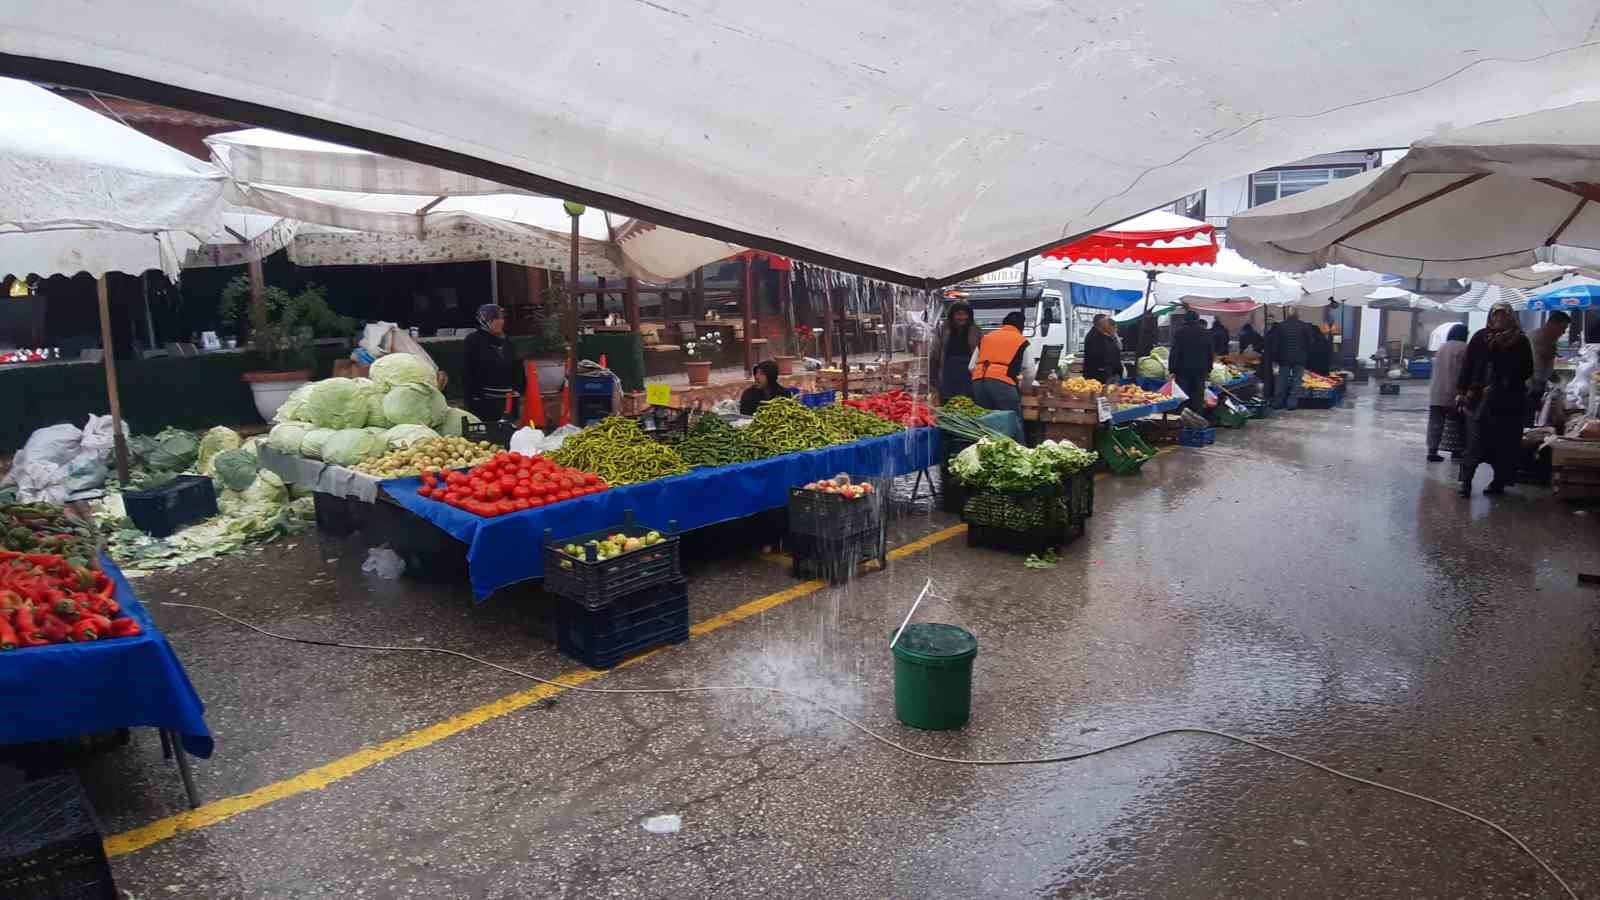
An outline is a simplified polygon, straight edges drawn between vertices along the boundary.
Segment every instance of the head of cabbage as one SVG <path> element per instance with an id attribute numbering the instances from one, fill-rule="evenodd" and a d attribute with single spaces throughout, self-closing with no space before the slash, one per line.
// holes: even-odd
<path id="1" fill-rule="evenodd" d="M 335 429 L 327 428 L 313 428 L 305 434 L 299 449 L 299 455 L 309 458 L 321 459 L 323 449 L 326 443 L 333 435 L 337 433 Z"/>
<path id="2" fill-rule="evenodd" d="M 419 357 L 405 352 L 393 352 L 375 360 L 370 367 L 369 372 L 370 378 L 386 390 L 400 384 L 418 384 L 437 387 L 437 377 L 434 368 Z"/>
<path id="3" fill-rule="evenodd" d="M 384 411 L 383 406 L 386 391 L 382 386 L 374 385 L 375 389 L 366 395 L 367 415 L 366 426 L 387 429 L 394 424 L 388 418 Z"/>
<path id="4" fill-rule="evenodd" d="M 1137 364 L 1137 372 L 1140 377 L 1147 378 L 1166 378 L 1167 371 L 1164 362 L 1153 355 L 1140 358 Z"/>
<path id="5" fill-rule="evenodd" d="M 393 386 L 385 395 L 383 405 L 385 415 L 394 424 L 418 424 L 431 426 L 442 422 L 448 408 L 447 401 L 437 388 L 431 385 L 409 383 Z"/>
<path id="6" fill-rule="evenodd" d="M 216 477 L 221 481 L 226 489 L 236 491 L 243 491 L 250 487 L 258 474 L 258 459 L 250 453 L 241 449 L 221 451 L 212 462 Z"/>
<path id="7" fill-rule="evenodd" d="M 195 463 L 199 449 L 199 441 L 189 432 L 168 427 L 156 436 L 156 444 L 147 455 L 146 462 L 150 468 L 160 472 L 178 472 L 187 469 Z"/>
<path id="8" fill-rule="evenodd" d="M 207 431 L 201 438 L 199 442 L 196 464 L 197 471 L 203 474 L 212 474 L 212 462 L 217 455 L 223 451 L 238 449 L 242 443 L 242 438 L 236 431 L 222 426 L 217 426 Z"/>
<path id="9" fill-rule="evenodd" d="M 393 448 L 407 448 L 419 441 L 439 437 L 438 433 L 425 425 L 406 424 L 394 426 L 385 432 L 385 441 L 387 446 Z"/>
<path id="10" fill-rule="evenodd" d="M 275 413 L 272 422 L 279 423 L 301 420 L 305 402 L 316 382 L 309 382 L 291 392 Z"/>
<path id="11" fill-rule="evenodd" d="M 321 428 L 338 429 L 362 427 L 366 423 L 367 411 L 367 397 L 372 388 L 362 384 L 362 380 L 336 377 L 323 380 L 314 383 L 300 412 L 301 417 Z"/>
<path id="12" fill-rule="evenodd" d="M 463 435 L 464 425 L 470 423 L 476 424 L 481 421 L 478 417 L 464 410 L 452 407 L 447 409 L 442 422 L 438 428 L 438 433 L 443 436 L 454 436 L 459 437 Z"/>
<path id="13" fill-rule="evenodd" d="M 277 451 L 289 455 L 298 455 L 306 434 L 314 427 L 310 423 L 302 422 L 284 422 L 273 427 L 266 440 L 268 446 Z"/>
<path id="14" fill-rule="evenodd" d="M 352 466 L 370 457 L 378 455 L 387 450 L 387 445 L 382 436 L 365 429 L 346 429 L 335 432 L 323 445 L 321 456 L 324 461 L 333 465 Z"/>

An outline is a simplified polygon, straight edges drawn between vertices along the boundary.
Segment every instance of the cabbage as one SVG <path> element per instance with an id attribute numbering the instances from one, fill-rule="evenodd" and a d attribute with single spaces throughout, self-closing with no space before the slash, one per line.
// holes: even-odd
<path id="1" fill-rule="evenodd" d="M 365 424 L 367 412 L 367 391 L 356 379 L 342 378 L 330 378 L 315 383 L 306 400 L 301 412 L 303 418 L 322 428 L 334 429 L 359 428 Z"/>
<path id="2" fill-rule="evenodd" d="M 310 458 L 321 459 L 322 451 L 326 443 L 333 435 L 337 433 L 335 429 L 325 428 L 314 428 L 305 434 L 299 449 L 299 455 Z"/>
<path id="3" fill-rule="evenodd" d="M 1213 365 L 1208 380 L 1212 384 L 1222 384 L 1230 380 L 1230 374 L 1228 368 L 1225 364 L 1218 363 Z"/>
<path id="4" fill-rule="evenodd" d="M 198 473 L 212 475 L 211 462 L 222 451 L 238 449 L 242 443 L 242 438 L 235 430 L 219 426 L 208 430 L 200 440 L 196 463 Z"/>
<path id="5" fill-rule="evenodd" d="M 1170 348 L 1165 346 L 1158 346 L 1153 348 L 1150 355 L 1154 356 L 1162 361 L 1163 365 L 1167 363 L 1169 356 Z"/>
<path id="6" fill-rule="evenodd" d="M 1140 358 L 1137 364 L 1137 372 L 1140 377 L 1149 378 L 1166 378 L 1166 367 L 1163 361 L 1153 355 Z"/>
<path id="7" fill-rule="evenodd" d="M 437 387 L 437 377 L 434 369 L 419 357 L 405 352 L 394 352 L 379 358 L 372 363 L 369 370 L 370 378 L 386 390 L 402 384 L 416 384 Z"/>
<path id="8" fill-rule="evenodd" d="M 351 466 L 386 450 L 387 446 L 381 434 L 375 434 L 365 429 L 347 429 L 335 432 L 323 445 L 321 456 L 324 461 L 338 466 Z"/>
<path id="9" fill-rule="evenodd" d="M 274 426 L 267 438 L 268 445 L 278 452 L 290 455 L 298 455 L 306 434 L 315 427 L 310 424 L 303 422 L 285 422 Z"/>
<path id="10" fill-rule="evenodd" d="M 168 428 L 156 436 L 156 444 L 147 457 L 147 466 L 159 472 L 178 472 L 189 468 L 195 462 L 199 449 L 199 441 L 189 432 Z"/>
<path id="11" fill-rule="evenodd" d="M 438 433 L 426 426 L 413 424 L 392 426 L 385 434 L 385 441 L 387 446 L 393 448 L 400 448 L 409 447 L 420 440 L 438 437 Z"/>
<path id="12" fill-rule="evenodd" d="M 238 449 L 249 454 L 253 457 L 258 457 L 258 450 L 261 443 L 267 442 L 266 436 L 254 436 L 243 441 Z"/>
<path id="13" fill-rule="evenodd" d="M 292 392 L 278 409 L 272 419 L 276 423 L 299 421 L 303 412 L 306 399 L 314 386 L 315 382 L 308 382 Z"/>
<path id="14" fill-rule="evenodd" d="M 462 436 L 465 424 L 471 423 L 475 424 L 482 421 L 468 411 L 452 407 L 447 409 L 443 421 L 438 427 L 439 434 L 443 436 Z"/>
<path id="15" fill-rule="evenodd" d="M 242 491 L 224 490 L 218 498 L 219 511 L 230 516 L 246 516 L 266 519 L 279 513 L 289 500 L 289 493 L 282 479 L 270 470 L 262 469 L 252 483 Z"/>
<path id="16" fill-rule="evenodd" d="M 386 392 L 381 386 L 375 385 L 375 390 L 367 394 L 366 400 L 367 406 L 367 415 L 366 426 L 387 429 L 393 425 L 384 412 L 383 405 Z"/>
<path id="17" fill-rule="evenodd" d="M 248 488 L 256 478 L 259 466 L 256 457 L 241 449 L 225 450 L 218 454 L 213 461 L 216 477 L 221 480 L 226 488 L 235 491 L 242 491 Z"/>
<path id="18" fill-rule="evenodd" d="M 442 421 L 448 408 L 447 401 L 437 388 L 430 385 L 409 383 L 395 386 L 385 395 L 383 403 L 384 413 L 393 424 L 419 424 L 431 426 Z"/>

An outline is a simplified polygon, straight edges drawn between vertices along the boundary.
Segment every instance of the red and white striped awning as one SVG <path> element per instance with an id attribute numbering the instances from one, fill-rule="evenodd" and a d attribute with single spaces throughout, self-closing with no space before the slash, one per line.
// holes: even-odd
<path id="1" fill-rule="evenodd" d="M 1044 251 L 1043 256 L 1075 262 L 1096 262 L 1135 266 L 1162 267 L 1215 263 L 1219 249 L 1213 225 L 1164 211 L 1154 211 L 1128 220 L 1079 240 Z"/>

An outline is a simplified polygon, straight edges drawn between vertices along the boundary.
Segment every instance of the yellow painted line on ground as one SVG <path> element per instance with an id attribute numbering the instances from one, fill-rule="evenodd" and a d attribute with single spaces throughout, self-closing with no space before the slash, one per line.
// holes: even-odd
<path id="1" fill-rule="evenodd" d="M 506 696 L 425 727 L 370 747 L 365 747 L 333 761 L 251 791 L 229 797 L 108 837 L 104 843 L 108 857 L 124 856 L 179 835 L 212 826 L 239 815 L 308 791 L 320 790 L 378 764 L 408 752 L 425 748 L 476 726 L 510 714 L 565 691 L 569 687 L 585 684 L 607 674 L 607 670 L 580 669 L 553 678 L 559 684 L 542 684 Z M 690 627 L 691 636 L 700 637 L 768 610 L 819 591 L 827 585 L 813 579 L 748 602 Z M 887 555 L 895 560 L 920 551 L 965 531 L 965 525 L 955 525 L 894 549 Z M 626 660 L 616 668 L 634 666 L 669 647 L 662 647 Z"/>

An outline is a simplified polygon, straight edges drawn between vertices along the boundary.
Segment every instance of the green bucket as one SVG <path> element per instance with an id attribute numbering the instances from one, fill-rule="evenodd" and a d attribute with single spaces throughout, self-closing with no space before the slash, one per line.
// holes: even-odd
<path id="1" fill-rule="evenodd" d="M 977 652 L 977 639 L 964 629 L 948 624 L 917 623 L 907 626 L 892 650 L 895 660 L 895 705 L 897 718 L 906 725 L 927 730 L 948 730 L 960 728 L 967 723 L 970 714 L 973 659 Z"/>

